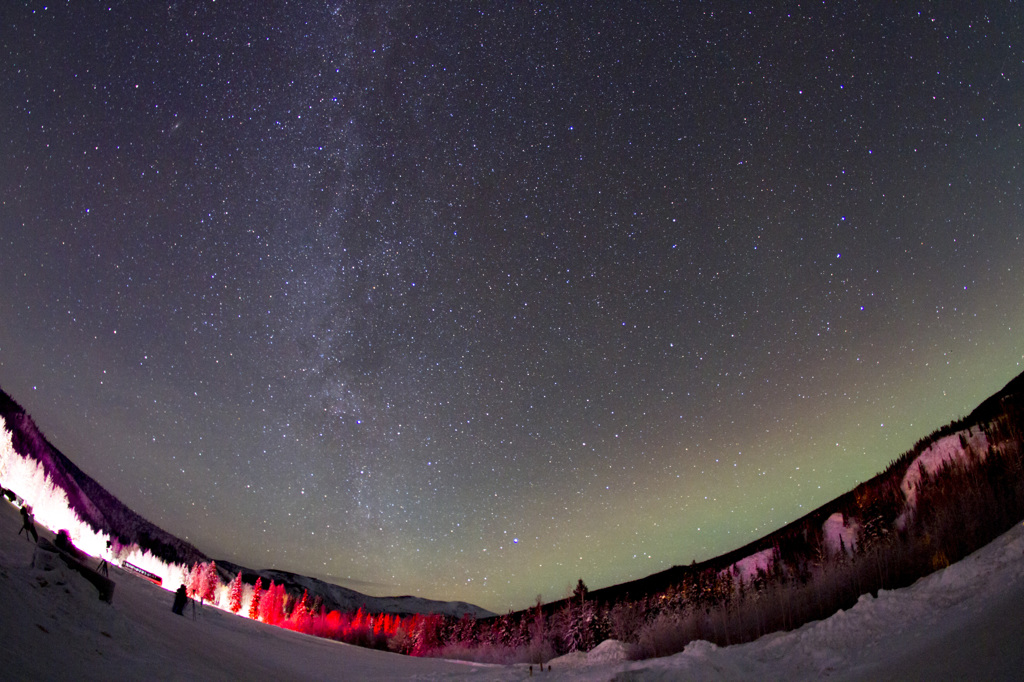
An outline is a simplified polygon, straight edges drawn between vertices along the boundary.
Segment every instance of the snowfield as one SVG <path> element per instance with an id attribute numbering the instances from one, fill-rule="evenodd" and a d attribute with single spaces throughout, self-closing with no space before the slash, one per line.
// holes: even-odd
<path id="1" fill-rule="evenodd" d="M 112 567 L 109 575 L 117 583 L 112 605 L 99 601 L 95 587 L 60 563 L 56 568 L 32 568 L 35 545 L 18 535 L 21 520 L 16 508 L 3 501 L 0 506 L 0 665 L 4 679 L 33 680 L 69 679 L 82 680 L 136 679 L 171 680 L 523 680 L 531 675 L 527 666 L 496 666 L 407 657 L 324 640 L 257 623 L 214 608 L 187 607 L 184 618 L 171 613 L 172 593 Z M 801 679 L 870 680 L 1021 679 L 1024 662 L 1024 525 L 1017 526 L 977 553 L 906 588 L 862 597 L 854 608 L 788 633 L 775 633 L 748 644 L 722 648 L 696 641 L 676 656 L 637 662 L 626 661 L 624 644 L 608 641 L 587 654 L 574 654 L 551 661 L 552 672 L 532 672 L 542 680 L 788 680 Z"/>

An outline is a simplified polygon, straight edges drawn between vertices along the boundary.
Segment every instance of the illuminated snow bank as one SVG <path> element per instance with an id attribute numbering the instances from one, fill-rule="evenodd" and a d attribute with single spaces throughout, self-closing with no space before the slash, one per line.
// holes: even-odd
<path id="1" fill-rule="evenodd" d="M 857 520 L 852 518 L 848 521 L 842 512 L 835 512 L 824 522 L 823 527 L 825 545 L 830 556 L 836 555 L 840 553 L 852 553 L 856 548 L 860 531 L 862 526 Z"/>
<path id="2" fill-rule="evenodd" d="M 0 415 L 0 486 L 13 492 L 30 510 L 36 522 L 55 533 L 60 530 L 66 530 L 71 541 L 76 547 L 87 554 L 114 563 L 129 562 L 161 578 L 163 588 L 173 590 L 181 583 L 186 572 L 185 568 L 176 564 L 169 564 L 134 545 L 119 547 L 116 556 L 111 550 L 111 537 L 105 533 L 96 531 L 82 521 L 70 506 L 67 495 L 46 473 L 42 463 L 30 457 L 25 457 L 16 452 L 13 446 L 12 433 Z"/>
<path id="3" fill-rule="evenodd" d="M 900 486 L 906 501 L 906 509 L 897 519 L 896 524 L 899 529 L 904 529 L 917 505 L 917 495 L 923 477 L 935 475 L 943 466 L 956 464 L 967 465 L 976 457 L 976 461 L 984 460 L 988 452 L 990 444 L 984 431 L 977 427 L 970 428 L 938 439 L 913 460 L 904 476 Z"/>
<path id="4" fill-rule="evenodd" d="M 774 548 L 769 548 L 743 558 L 724 571 L 731 571 L 736 578 L 744 583 L 749 584 L 760 574 L 766 575 L 769 574 L 775 562 L 775 558 L 776 552 Z"/>
<path id="5" fill-rule="evenodd" d="M 934 442 L 915 459 L 908 469 L 901 483 L 901 489 L 910 507 L 915 506 L 917 493 L 923 475 L 932 476 L 945 465 L 953 463 L 968 463 L 973 455 L 980 460 L 984 459 L 989 448 L 989 443 L 985 433 L 975 426 L 967 430 L 949 435 Z"/>

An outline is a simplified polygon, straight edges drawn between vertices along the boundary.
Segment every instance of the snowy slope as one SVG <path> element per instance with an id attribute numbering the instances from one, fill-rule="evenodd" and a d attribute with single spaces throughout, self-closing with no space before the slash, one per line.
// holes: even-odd
<path id="1" fill-rule="evenodd" d="M 67 495 L 67 504 L 82 521 L 94 530 L 105 533 L 110 538 L 123 538 L 127 541 L 136 543 L 167 561 L 175 561 L 187 565 L 209 559 L 203 553 L 189 543 L 176 537 L 142 517 L 80 469 L 65 455 L 48 441 L 32 419 L 17 402 L 0 389 L 0 439 L 10 441 L 1 445 L 6 445 L 23 457 L 31 458 L 40 464 L 48 478 Z M 27 494 L 31 491 L 15 490 L 19 494 Z"/>
<path id="2" fill-rule="evenodd" d="M 917 492 L 924 474 L 933 475 L 945 465 L 953 462 L 967 463 L 972 456 L 984 459 L 990 445 L 984 432 L 979 427 L 972 427 L 939 439 L 933 443 L 918 456 L 908 469 L 901 483 L 901 488 L 910 508 L 916 504 Z"/>
<path id="3" fill-rule="evenodd" d="M 318 639 L 257 623 L 208 607 L 179 618 L 170 612 L 172 594 L 114 568 L 110 575 L 117 583 L 113 604 L 101 603 L 94 588 L 81 577 L 64 569 L 31 569 L 34 546 L 17 534 L 21 518 L 12 506 L 0 502 L 0 668 L 5 679 L 125 679 L 454 680 L 519 680 L 529 677 L 525 666 L 503 667 L 404 657 Z M 1019 524 L 986 548 L 906 589 L 863 597 L 854 608 L 790 633 L 777 633 L 745 645 L 723 648 L 697 641 L 675 657 L 637 662 L 621 661 L 623 647 L 609 641 L 588 654 L 554 660 L 543 680 L 665 680 L 922 679 L 1020 679 L 1024 661 L 1024 525 Z"/>
<path id="4" fill-rule="evenodd" d="M 1024 671 L 1024 524 L 1017 526 L 977 553 L 902 590 L 880 592 L 877 599 L 865 594 L 854 608 L 790 632 L 769 635 L 748 644 L 720 648 L 706 642 L 693 642 L 684 652 L 670 657 L 634 663 L 586 666 L 586 656 L 561 662 L 576 665 L 575 671 L 567 671 L 562 679 L 599 680 L 619 676 L 633 680 L 800 680 L 821 679 L 854 680 L 1021 680 Z"/>

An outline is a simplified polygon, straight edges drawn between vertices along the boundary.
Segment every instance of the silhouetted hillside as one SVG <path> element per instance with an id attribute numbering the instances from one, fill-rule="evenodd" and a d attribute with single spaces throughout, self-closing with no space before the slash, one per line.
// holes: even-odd
<path id="1" fill-rule="evenodd" d="M 329 611 L 334 610 L 344 613 L 350 613 L 362 608 L 363 612 L 408 616 L 419 614 L 439 614 L 459 619 L 467 614 L 472 618 L 492 617 L 494 613 L 480 607 L 463 602 L 450 602 L 431 600 L 413 596 L 397 596 L 377 597 L 366 595 L 351 589 L 314 578 L 285 571 L 268 569 L 254 570 L 225 561 L 217 561 L 217 571 L 226 584 L 241 571 L 243 583 L 254 585 L 259 577 L 266 586 L 272 581 L 283 586 L 291 597 L 298 599 L 306 592 L 313 597 L 320 597 L 322 605 Z"/>
<path id="2" fill-rule="evenodd" d="M 0 413 L 12 435 L 12 443 L 16 453 L 39 461 L 55 485 L 66 492 L 71 509 L 96 532 L 103 532 L 125 544 L 133 543 L 163 560 L 187 565 L 208 559 L 205 555 L 189 543 L 165 531 L 133 511 L 77 466 L 47 440 L 24 409 L 0 389 Z"/>
<path id="3" fill-rule="evenodd" d="M 822 560 L 823 526 L 833 514 L 841 514 L 844 520 L 855 519 L 860 525 L 862 543 L 873 543 L 898 531 L 895 526 L 907 503 L 900 487 L 908 470 L 917 458 L 940 439 L 972 429 L 991 435 L 990 441 L 1021 444 L 1021 423 L 1024 412 L 1024 372 L 1013 379 L 1002 389 L 982 402 L 968 416 L 951 422 L 918 441 L 911 449 L 891 462 L 885 470 L 847 492 L 761 538 L 722 555 L 689 565 L 673 567 L 646 577 L 587 592 L 587 599 L 598 605 L 608 606 L 623 602 L 659 598 L 685 584 L 697 582 L 700 576 L 721 573 L 743 559 L 768 550 L 775 552 L 776 560 L 792 566 L 805 566 Z M 543 605 L 543 612 L 549 616 L 564 608 L 573 596 Z M 984 533 L 993 537 L 1006 530 L 1017 518 L 1012 517 Z M 529 609 L 513 614 L 519 617 L 529 613 Z M 954 505 L 958 502 L 951 496 L 947 503 Z"/>
<path id="4" fill-rule="evenodd" d="M 77 466 L 48 441 L 22 407 L 0 389 L 0 414 L 11 434 L 13 448 L 17 454 L 38 461 L 54 484 L 66 493 L 69 507 L 93 530 L 118 539 L 122 545 L 136 544 L 162 560 L 188 567 L 201 562 L 209 562 L 210 558 L 191 544 L 165 531 L 133 511 Z M 385 613 L 398 615 L 435 614 L 458 617 L 468 614 L 474 618 L 495 615 L 485 609 L 462 602 L 445 602 L 410 596 L 388 597 L 373 597 L 310 577 L 271 569 L 256 570 L 236 565 L 226 561 L 218 561 L 217 570 L 227 583 L 241 570 L 244 581 L 251 585 L 261 576 L 268 585 L 272 579 L 295 598 L 307 591 L 311 597 L 319 597 L 326 607 L 344 612 L 353 612 L 360 608 L 369 613 Z"/>

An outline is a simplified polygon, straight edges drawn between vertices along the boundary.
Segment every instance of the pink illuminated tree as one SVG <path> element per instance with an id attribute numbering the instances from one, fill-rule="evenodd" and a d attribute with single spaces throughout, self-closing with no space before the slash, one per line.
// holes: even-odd
<path id="1" fill-rule="evenodd" d="M 229 608 L 234 613 L 238 613 L 241 609 L 242 603 L 242 576 L 240 570 L 237 575 L 232 581 L 229 588 Z"/>
<path id="2" fill-rule="evenodd" d="M 269 624 L 278 625 L 284 620 L 285 614 L 285 609 L 287 596 L 285 592 L 284 585 L 276 585 L 272 580 L 270 587 L 262 597 L 260 607 L 260 619 Z"/>
<path id="3" fill-rule="evenodd" d="M 201 601 L 216 603 L 216 590 L 220 583 L 219 577 L 217 573 L 215 561 L 206 564 L 201 584 L 202 590 L 200 594 Z"/>
<path id="4" fill-rule="evenodd" d="M 284 620 L 288 611 L 288 595 L 283 584 L 276 585 L 276 592 L 274 596 L 273 603 L 274 623 L 278 624 Z"/>
<path id="5" fill-rule="evenodd" d="M 258 620 L 260 613 L 260 604 L 262 589 L 262 581 L 261 577 L 258 577 L 254 588 L 248 614 L 250 619 Z"/>
<path id="6" fill-rule="evenodd" d="M 259 619 L 266 623 L 270 623 L 271 612 L 272 608 L 272 597 L 275 591 L 275 584 L 272 579 L 269 586 L 261 596 L 259 607 Z"/>
<path id="7" fill-rule="evenodd" d="M 187 582 L 187 593 L 190 598 L 199 598 L 202 593 L 202 588 L 201 583 L 204 572 L 202 563 L 196 563 L 191 567 Z"/>

